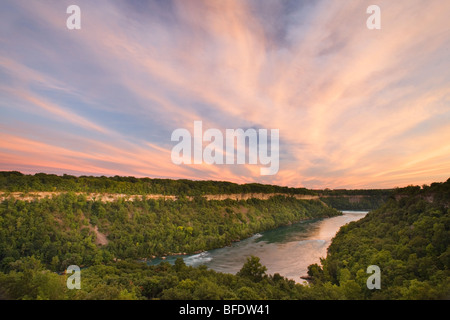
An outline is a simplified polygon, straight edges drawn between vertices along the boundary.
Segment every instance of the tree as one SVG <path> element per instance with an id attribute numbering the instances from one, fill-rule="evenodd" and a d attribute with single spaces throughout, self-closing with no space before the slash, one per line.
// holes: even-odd
<path id="1" fill-rule="evenodd" d="M 252 255 L 252 256 L 248 257 L 246 262 L 241 269 L 237 274 L 238 276 L 252 280 L 254 282 L 260 282 L 266 275 L 267 268 L 260 263 L 260 258 Z"/>
<path id="2" fill-rule="evenodd" d="M 237 294 L 240 300 L 256 300 L 260 298 L 257 292 L 254 290 L 248 287 L 242 287 L 237 290 Z"/>

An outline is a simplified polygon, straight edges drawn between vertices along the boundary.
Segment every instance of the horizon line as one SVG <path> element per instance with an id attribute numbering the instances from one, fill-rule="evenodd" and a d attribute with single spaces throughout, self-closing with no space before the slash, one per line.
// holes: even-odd
<path id="1" fill-rule="evenodd" d="M 303 189 L 315 191 L 320 191 L 331 190 L 335 191 L 344 190 L 392 190 L 404 188 L 411 186 L 418 186 L 422 188 L 425 185 L 429 186 L 433 183 L 444 183 L 445 181 L 435 181 L 428 184 L 410 184 L 403 186 L 398 186 L 387 188 L 335 188 L 327 187 L 319 189 L 315 189 L 304 187 L 294 187 L 285 185 L 269 184 L 256 182 L 240 183 L 227 180 L 198 179 L 176 178 L 164 178 L 146 176 L 118 175 L 92 174 L 80 174 L 80 175 L 64 173 L 62 174 L 43 172 L 25 173 L 21 171 L 17 170 L 0 170 L 0 173 L 10 172 L 8 173 L 17 172 L 23 175 L 34 176 L 39 174 L 52 175 L 61 177 L 65 176 L 70 176 L 78 178 L 84 177 L 103 178 L 101 177 L 110 178 L 118 177 L 131 178 L 141 179 L 164 180 L 180 181 L 182 180 L 198 182 L 224 182 L 233 184 L 238 185 L 249 185 L 253 184 L 258 185 L 273 186 L 285 188 L 296 189 Z M 446 180 L 447 182 L 450 178 L 450 177 Z"/>

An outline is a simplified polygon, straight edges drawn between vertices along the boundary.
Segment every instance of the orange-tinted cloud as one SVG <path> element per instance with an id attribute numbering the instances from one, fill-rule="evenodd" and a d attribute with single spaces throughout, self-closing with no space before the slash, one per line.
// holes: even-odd
<path id="1" fill-rule="evenodd" d="M 448 57 L 450 30 L 447 14 L 450 4 L 436 1 L 378 1 L 382 14 L 382 30 L 371 31 L 365 28 L 367 1 L 346 3 L 323 1 L 304 3 L 230 0 L 224 1 L 178 1 L 169 4 L 152 1 L 140 5 L 124 2 L 97 4 L 81 0 L 82 28 L 78 33 L 65 30 L 64 19 L 65 6 L 72 4 L 64 0 L 53 6 L 33 1 L 4 1 L 0 28 L 14 31 L 15 37 L 1 37 L 0 90 L 4 98 L 0 105 L 2 120 L 0 124 L 0 168 L 32 171 L 61 169 L 92 174 L 114 174 L 271 183 L 315 188 L 390 187 L 448 179 L 450 102 L 450 64 Z M 263 128 L 280 130 L 280 170 L 276 176 L 260 177 L 259 166 L 222 166 L 206 165 L 176 166 L 170 162 L 171 132 L 181 127 L 192 131 L 194 120 L 202 120 L 205 128 Z M 21 28 L 6 10 L 30 19 L 24 22 L 34 28 Z M 11 123 L 20 123 L 24 130 L 12 130 Z"/>

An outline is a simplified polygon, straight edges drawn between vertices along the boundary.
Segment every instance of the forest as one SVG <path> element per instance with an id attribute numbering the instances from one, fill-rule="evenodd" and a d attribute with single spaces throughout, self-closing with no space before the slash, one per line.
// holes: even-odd
<path id="1" fill-rule="evenodd" d="M 339 210 L 363 210 L 361 211 L 372 210 L 378 208 L 385 203 L 388 199 L 392 192 L 384 193 L 368 195 L 364 195 L 352 196 L 348 195 L 334 196 L 323 196 L 319 199 L 329 206 L 335 208 Z"/>
<path id="2" fill-rule="evenodd" d="M 78 195 L 71 191 L 52 198 L 31 201 L 9 198 L 0 203 L 0 298 L 7 299 L 253 299 L 448 299 L 450 295 L 450 249 L 450 179 L 445 182 L 421 186 L 412 186 L 393 190 L 382 205 L 359 220 L 342 227 L 333 240 L 326 258 L 309 267 L 310 283 L 306 285 L 296 283 L 277 274 L 269 275 L 257 257 L 251 256 L 236 275 L 219 273 L 202 266 L 196 268 L 185 265 L 181 257 L 174 265 L 164 262 L 153 267 L 143 263 L 141 259 L 151 259 L 153 255 L 201 251 L 230 244 L 258 232 L 306 219 L 337 215 L 341 213 L 318 200 L 300 200 L 287 196 L 279 196 L 264 200 L 208 200 L 198 196 L 193 199 L 125 201 L 121 199 L 113 202 L 87 201 L 85 194 Z M 67 290 L 65 268 L 73 263 L 82 267 L 82 288 L 78 290 Z M 366 267 L 377 264 L 381 270 L 381 290 L 368 290 Z M 106 235 L 107 243 L 99 243 L 98 235 Z"/>
<path id="3" fill-rule="evenodd" d="M 28 175 L 15 171 L 0 171 L 0 191 L 16 192 L 41 191 L 63 191 L 105 193 L 142 194 L 156 194 L 186 196 L 195 196 L 209 194 L 265 193 L 306 194 L 316 194 L 316 192 L 305 188 L 294 188 L 260 184 L 256 183 L 244 184 L 238 184 L 225 181 L 198 181 L 182 179 L 177 180 L 167 179 L 142 178 L 117 176 L 111 177 L 102 176 L 98 177 L 90 176 L 82 176 L 78 177 L 65 174 L 61 176 L 53 174 L 38 173 L 33 175 Z"/>
<path id="4" fill-rule="evenodd" d="M 65 174 L 61 176 L 51 174 L 39 173 L 32 175 L 26 175 L 16 171 L 0 171 L 0 193 L 6 194 L 14 192 L 21 192 L 25 194 L 29 192 L 73 192 L 136 195 L 168 195 L 180 197 L 194 197 L 221 194 L 254 194 L 258 193 L 267 194 L 304 195 L 318 196 L 324 203 L 339 210 L 370 210 L 375 209 L 382 205 L 395 190 L 389 189 L 361 189 L 349 190 L 345 189 L 333 190 L 328 189 L 322 190 L 315 190 L 303 188 L 295 188 L 255 183 L 245 184 L 239 184 L 223 181 L 202 181 L 141 178 L 116 176 L 112 177 L 106 177 L 82 176 L 78 177 Z"/>
<path id="5" fill-rule="evenodd" d="M 64 193 L 56 197 L 33 201 L 25 201 L 9 198 L 0 204 L 0 270 L 9 271 L 10 263 L 24 257 L 34 256 L 46 267 L 53 271 L 58 272 L 73 264 L 82 266 L 102 263 L 125 258 L 142 259 L 174 253 L 191 253 L 225 246 L 259 232 L 307 219 L 335 216 L 342 214 L 335 209 L 326 206 L 318 200 L 300 200 L 290 197 L 278 196 L 265 200 L 252 199 L 238 201 L 234 200 L 208 201 L 203 198 L 197 198 L 193 200 L 173 200 L 155 199 L 127 201 L 120 199 L 113 202 L 87 201 L 85 195 L 76 195 L 72 193 Z M 99 245 L 97 237 L 100 233 L 107 236 L 107 244 Z"/>
<path id="6" fill-rule="evenodd" d="M 367 197 L 373 196 L 385 198 L 392 194 L 392 189 L 382 189 L 328 190 L 315 190 L 303 188 L 296 188 L 254 183 L 240 184 L 224 181 L 198 181 L 182 179 L 177 180 L 167 179 L 142 178 L 117 176 L 111 177 L 102 176 L 98 177 L 92 176 L 82 176 L 78 177 L 66 174 L 59 176 L 54 174 L 38 173 L 31 175 L 23 174 L 17 171 L 0 171 L 0 192 L 63 191 L 98 193 L 145 194 L 155 194 L 185 196 L 199 196 L 213 194 L 271 193 L 314 195 L 325 197 L 333 196 L 360 195 Z"/>
<path id="7" fill-rule="evenodd" d="M 398 189 L 382 207 L 369 213 L 362 219 L 341 227 L 328 249 L 327 257 L 321 261 L 321 267 L 317 264 L 309 266 L 309 272 L 315 287 L 327 298 L 337 297 L 341 290 L 348 299 L 450 299 L 450 293 L 450 178 L 444 183 L 433 183 L 429 186 L 410 186 Z M 378 265 L 381 270 L 381 290 L 366 290 L 367 273 L 366 268 L 370 265 Z"/>

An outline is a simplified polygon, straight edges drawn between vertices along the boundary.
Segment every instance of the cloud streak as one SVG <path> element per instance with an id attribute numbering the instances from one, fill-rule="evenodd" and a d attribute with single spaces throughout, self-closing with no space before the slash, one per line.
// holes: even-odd
<path id="1" fill-rule="evenodd" d="M 269 183 L 314 188 L 368 188 L 400 186 L 446 180 L 449 171 L 450 111 L 450 26 L 447 15 L 450 4 L 437 1 L 377 1 L 382 10 L 382 30 L 372 31 L 365 28 L 367 1 L 348 3 L 321 1 L 258 1 L 254 0 L 134 2 L 120 1 L 78 1 L 82 11 L 82 30 L 70 31 L 65 28 L 66 9 L 70 1 L 47 2 L 18 0 L 1 2 L 0 7 L 0 93 L 0 169 L 83 174 L 127 175 Z M 259 176 L 259 167 L 249 165 L 233 166 L 196 165 L 179 167 L 171 163 L 171 132 L 177 128 L 192 130 L 194 120 L 202 120 L 205 128 L 263 128 L 280 130 L 280 170 L 276 176 Z"/>

